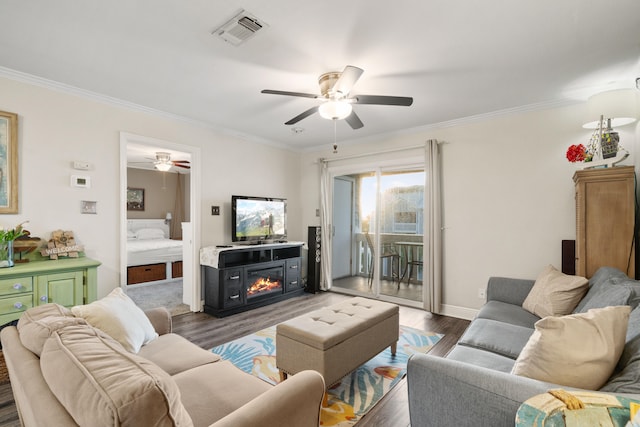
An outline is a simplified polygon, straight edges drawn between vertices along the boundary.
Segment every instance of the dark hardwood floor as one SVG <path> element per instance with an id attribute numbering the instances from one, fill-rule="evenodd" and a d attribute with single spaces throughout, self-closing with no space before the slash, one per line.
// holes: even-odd
<path id="1" fill-rule="evenodd" d="M 223 318 L 216 318 L 204 313 L 189 313 L 173 317 L 173 332 L 183 336 L 203 348 L 208 349 L 319 308 L 347 299 L 352 297 L 331 292 L 325 292 L 317 294 L 307 294 L 246 312 Z M 418 309 L 400 306 L 400 324 L 414 328 L 446 335 L 433 347 L 430 354 L 444 356 L 457 341 L 469 324 L 466 320 L 432 314 Z M 388 427 L 408 427 L 409 421 L 406 378 L 404 379 L 385 396 L 357 425 L 361 427 L 383 426 Z M 9 384 L 0 385 L 0 426 L 20 426 Z"/>

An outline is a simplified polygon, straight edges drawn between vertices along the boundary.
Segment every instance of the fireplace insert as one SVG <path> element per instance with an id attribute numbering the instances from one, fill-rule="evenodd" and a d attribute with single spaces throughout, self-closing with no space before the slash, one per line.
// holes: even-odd
<path id="1" fill-rule="evenodd" d="M 246 268 L 246 292 L 247 302 L 251 299 L 268 296 L 274 294 L 279 294 L 283 292 L 284 272 L 282 265 L 265 268 Z"/>

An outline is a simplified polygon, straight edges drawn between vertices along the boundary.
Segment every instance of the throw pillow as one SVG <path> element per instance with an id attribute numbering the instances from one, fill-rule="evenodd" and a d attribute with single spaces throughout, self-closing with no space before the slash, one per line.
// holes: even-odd
<path id="1" fill-rule="evenodd" d="M 540 317 L 564 315 L 571 313 L 587 291 L 589 282 L 585 277 L 566 275 L 550 265 L 539 274 L 533 287 L 523 303 L 522 307 L 526 310 Z"/>
<path id="2" fill-rule="evenodd" d="M 599 391 L 618 393 L 632 393 L 636 394 L 640 393 L 640 336 L 637 336 L 636 338 L 627 343 L 619 364 L 619 369 L 622 364 L 621 370 L 612 376 L 609 380 Z"/>
<path id="3" fill-rule="evenodd" d="M 141 229 L 136 232 L 136 238 L 139 240 L 147 240 L 160 239 L 164 239 L 165 237 L 164 231 L 161 229 L 153 229 L 148 228 L 144 229 Z"/>
<path id="4" fill-rule="evenodd" d="M 74 306 L 71 310 L 75 316 L 84 318 L 89 324 L 103 331 L 122 344 L 124 348 L 133 353 L 138 353 L 142 345 L 156 339 L 158 335 L 148 318 L 140 308 L 118 287 L 113 290 L 108 296 L 86 305 Z"/>
<path id="5" fill-rule="evenodd" d="M 558 317 L 549 316 L 535 323 L 535 330 L 513 366 L 512 373 L 518 375 L 571 387 L 576 387 L 591 390 L 597 390 L 604 385 L 613 372 L 624 348 L 630 309 L 629 305 L 589 310 L 587 313 L 581 313 Z"/>
<path id="6" fill-rule="evenodd" d="M 606 287 L 611 284 L 614 279 L 622 279 L 627 277 L 623 272 L 616 268 L 612 267 L 600 267 L 589 280 L 589 290 L 574 310 L 574 313 L 579 313 L 589 311 L 583 308 L 595 297 L 601 292 L 603 287 Z M 594 305 L 588 308 L 603 308 L 605 305 L 598 307 Z M 627 305 L 625 304 L 608 304 L 611 305 Z"/>

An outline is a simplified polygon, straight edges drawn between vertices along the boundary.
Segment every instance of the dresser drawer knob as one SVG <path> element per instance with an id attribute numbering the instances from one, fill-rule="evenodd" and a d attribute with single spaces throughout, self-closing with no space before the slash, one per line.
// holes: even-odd
<path id="1" fill-rule="evenodd" d="M 13 287 L 15 290 L 19 290 L 23 288 L 23 285 L 20 283 L 15 283 L 13 286 Z"/>
<path id="2" fill-rule="evenodd" d="M 48 297 L 45 295 L 44 295 L 40 297 L 40 301 L 44 302 L 48 302 Z"/>
<path id="3" fill-rule="evenodd" d="M 13 304 L 14 308 L 19 309 L 23 308 L 24 306 L 24 304 L 20 302 L 17 302 Z"/>

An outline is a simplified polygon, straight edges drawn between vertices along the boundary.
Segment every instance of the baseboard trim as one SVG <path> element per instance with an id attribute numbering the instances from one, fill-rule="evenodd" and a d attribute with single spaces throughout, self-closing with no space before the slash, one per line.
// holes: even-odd
<path id="1" fill-rule="evenodd" d="M 475 309 L 472 309 L 464 307 L 442 304 L 441 306 L 441 310 L 440 314 L 467 320 L 473 320 L 477 315 L 479 310 Z"/>

